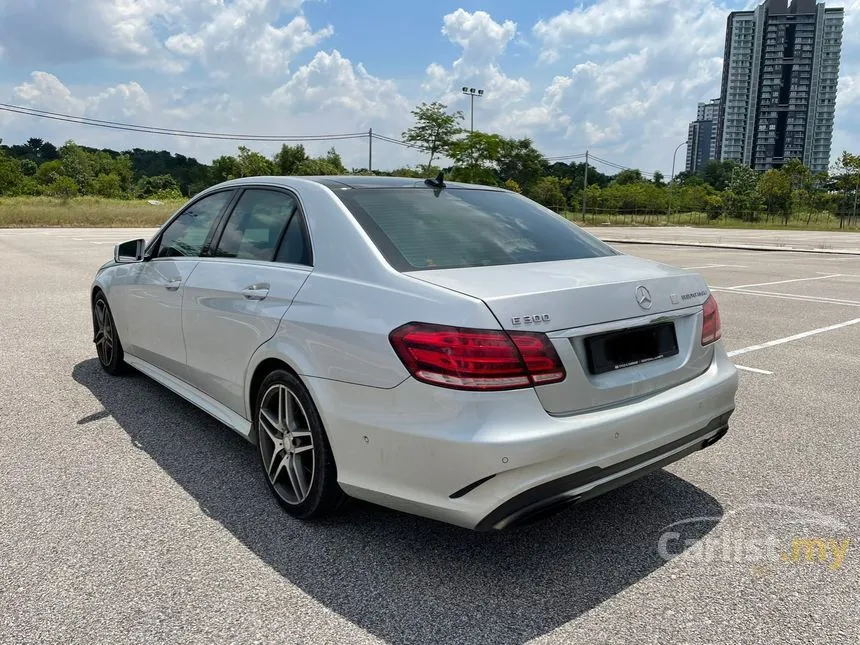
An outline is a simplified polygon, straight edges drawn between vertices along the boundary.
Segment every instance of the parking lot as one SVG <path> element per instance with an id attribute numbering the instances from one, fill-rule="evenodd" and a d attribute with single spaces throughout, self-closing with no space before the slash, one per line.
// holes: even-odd
<path id="1" fill-rule="evenodd" d="M 701 272 L 720 302 L 724 343 L 741 369 L 737 409 L 728 435 L 719 443 L 630 485 L 541 522 L 500 534 L 478 534 L 356 502 L 322 524 L 302 524 L 282 513 L 266 489 L 253 447 L 222 425 L 142 375 L 113 379 L 101 371 L 93 348 L 88 293 L 94 270 L 111 256 L 113 243 L 151 230 L 0 230 L 0 325 L 2 344 L 0 373 L 0 643 L 186 642 L 253 643 L 859 643 L 860 631 L 860 256 L 616 244 L 622 251 Z"/>

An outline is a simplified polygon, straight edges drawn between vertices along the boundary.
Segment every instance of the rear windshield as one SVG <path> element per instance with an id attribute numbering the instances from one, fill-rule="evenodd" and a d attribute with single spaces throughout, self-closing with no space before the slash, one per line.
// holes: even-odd
<path id="1" fill-rule="evenodd" d="M 514 193 L 487 190 L 452 188 L 437 190 L 429 188 L 369 188 L 335 191 L 392 266 L 400 271 L 457 268 L 542 262 L 599 257 L 617 254 L 612 248 L 587 234 L 567 220 Z"/>

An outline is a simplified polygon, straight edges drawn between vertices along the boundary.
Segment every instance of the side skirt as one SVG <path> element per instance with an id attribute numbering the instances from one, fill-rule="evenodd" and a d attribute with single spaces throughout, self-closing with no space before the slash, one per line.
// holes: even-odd
<path id="1" fill-rule="evenodd" d="M 206 394 L 177 378 L 143 360 L 126 353 L 124 358 L 128 364 L 163 386 L 177 394 L 192 404 L 226 425 L 250 441 L 251 425 L 249 421 Z"/>

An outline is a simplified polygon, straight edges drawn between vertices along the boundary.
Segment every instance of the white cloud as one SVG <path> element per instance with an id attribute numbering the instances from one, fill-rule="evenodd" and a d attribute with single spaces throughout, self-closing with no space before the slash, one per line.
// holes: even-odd
<path id="1" fill-rule="evenodd" d="M 348 123 L 352 126 L 370 127 L 374 122 L 396 121 L 410 105 L 400 94 L 394 82 L 372 76 L 360 63 L 355 66 L 336 49 L 329 53 L 319 51 L 308 64 L 298 69 L 288 82 L 275 90 L 264 100 L 269 105 L 279 108 L 286 107 L 294 114 L 337 114 L 348 117 L 348 121 L 338 120 L 341 128 Z"/>
<path id="2" fill-rule="evenodd" d="M 457 62 L 460 67 L 466 70 L 480 70 L 496 61 L 517 33 L 516 23 L 507 19 L 502 23 L 498 23 L 487 13 L 483 11 L 468 12 L 462 9 L 457 10 L 444 16 L 442 32 L 452 42 L 462 48 L 462 55 Z"/>
<path id="3" fill-rule="evenodd" d="M 329 25 L 315 32 L 307 19 L 301 15 L 296 16 L 286 25 L 277 28 L 273 23 L 281 16 L 284 5 L 274 0 L 242 0 L 230 5 L 225 6 L 200 23 L 183 32 L 172 35 L 166 41 L 165 46 L 174 54 L 199 60 L 205 68 L 214 72 L 241 69 L 262 76 L 287 76 L 289 65 L 298 53 L 314 47 L 334 33 L 333 27 Z M 290 3 L 291 8 L 299 3 Z"/>
<path id="4" fill-rule="evenodd" d="M 507 113 L 521 105 L 532 89 L 530 82 L 521 76 L 509 76 L 502 68 L 502 60 L 509 46 L 515 39 L 518 33 L 516 23 L 510 20 L 498 22 L 489 14 L 483 11 L 467 12 L 461 8 L 443 17 L 442 34 L 461 49 L 460 54 L 448 68 L 437 62 L 431 63 L 425 70 L 426 78 L 421 88 L 435 99 L 447 104 L 453 109 L 464 109 L 469 120 L 470 99 L 461 93 L 462 86 L 484 89 L 484 96 L 475 100 L 475 129 L 493 130 L 505 125 Z M 519 123 L 513 127 L 523 130 Z"/>
<path id="5" fill-rule="evenodd" d="M 4 43 L 7 58 L 19 64 L 66 63 L 102 58 L 171 73 L 181 73 L 190 61 L 198 61 L 213 74 L 229 73 L 286 76 L 289 65 L 298 53 L 315 46 L 333 34 L 333 28 L 329 25 L 315 31 L 303 15 L 296 15 L 286 24 L 278 26 L 286 18 L 301 10 L 302 0 L 130 0 L 0 0 L 0 42 Z"/>
<path id="6" fill-rule="evenodd" d="M 78 116 L 83 116 L 86 108 L 86 101 L 74 97 L 70 89 L 66 86 L 55 76 L 46 72 L 36 71 L 31 74 L 31 80 L 14 88 L 14 96 L 18 104 L 25 106 Z"/>
<path id="7" fill-rule="evenodd" d="M 599 1 L 587 7 L 565 11 L 547 21 L 541 20 L 536 23 L 532 31 L 542 44 L 541 59 L 551 62 L 558 60 L 564 50 L 581 45 L 582 41 L 611 36 L 613 42 L 623 41 L 632 36 L 644 36 L 651 39 L 670 29 L 672 15 L 678 10 L 678 3 L 671 0 L 616 0 L 612 2 Z"/>
<path id="8" fill-rule="evenodd" d="M 108 58 L 116 61 L 157 67 L 166 71 L 178 71 L 176 67 L 163 57 L 163 50 L 153 29 L 154 21 L 168 21 L 178 12 L 178 5 L 166 0 L 31 0 L 0 0 L 0 39 L 4 44 L 6 58 L 11 62 L 19 64 L 68 63 L 97 58 Z"/>

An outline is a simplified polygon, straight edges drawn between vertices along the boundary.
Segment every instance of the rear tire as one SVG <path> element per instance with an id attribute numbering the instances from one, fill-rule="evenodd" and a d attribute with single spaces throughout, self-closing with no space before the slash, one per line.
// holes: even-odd
<path id="1" fill-rule="evenodd" d="M 92 311 L 94 330 L 94 340 L 99 361 L 103 369 L 109 374 L 116 376 L 125 373 L 127 366 L 124 361 L 124 352 L 119 338 L 111 311 L 104 293 L 99 292 L 93 300 Z"/>
<path id="2" fill-rule="evenodd" d="M 338 485 L 335 461 L 318 412 L 307 390 L 295 375 L 280 369 L 269 374 L 260 386 L 254 408 L 254 425 L 262 470 L 269 489 L 283 509 L 290 515 L 299 519 L 319 518 L 329 514 L 338 508 L 346 497 Z"/>

